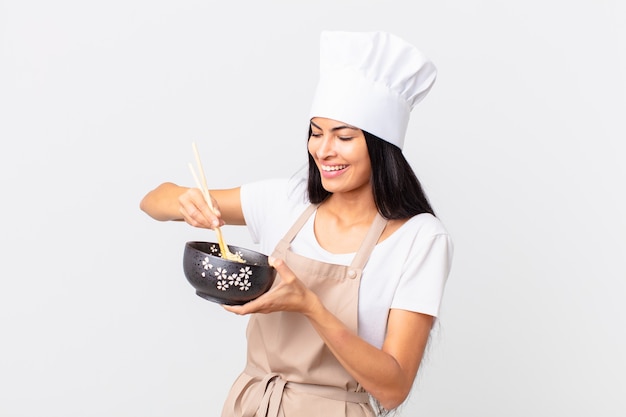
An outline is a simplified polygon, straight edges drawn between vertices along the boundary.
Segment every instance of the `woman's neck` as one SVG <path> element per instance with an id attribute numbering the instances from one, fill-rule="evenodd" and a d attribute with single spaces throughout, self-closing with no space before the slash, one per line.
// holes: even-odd
<path id="1" fill-rule="evenodd" d="M 335 221 L 348 227 L 361 224 L 371 224 L 378 211 L 372 193 L 366 196 L 362 194 L 358 196 L 346 193 L 340 194 L 332 194 L 321 204 L 318 210 L 322 212 L 324 216 L 328 216 Z"/>
<path id="2" fill-rule="evenodd" d="M 376 207 L 373 199 L 360 198 L 356 199 L 348 198 L 344 195 L 332 194 L 318 208 L 315 217 L 314 232 L 319 245 L 327 251 L 333 253 L 351 253 L 357 251 L 366 235 L 377 213 Z"/>

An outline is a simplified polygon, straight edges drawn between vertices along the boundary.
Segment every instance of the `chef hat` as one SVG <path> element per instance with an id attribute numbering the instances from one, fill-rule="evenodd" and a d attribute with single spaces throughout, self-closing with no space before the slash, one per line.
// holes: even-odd
<path id="1" fill-rule="evenodd" d="M 359 32 L 323 31 L 320 38 L 320 77 L 314 97 L 310 117 L 322 117 L 337 120 L 359 128 L 379 137 L 402 149 L 411 111 L 415 105 L 425 97 L 436 78 L 436 69 L 433 63 L 414 47 L 396 36 L 385 32 Z"/>

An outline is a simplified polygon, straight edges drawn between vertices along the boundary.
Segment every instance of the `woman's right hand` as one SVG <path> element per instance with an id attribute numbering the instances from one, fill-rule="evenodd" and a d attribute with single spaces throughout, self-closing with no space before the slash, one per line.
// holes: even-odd
<path id="1" fill-rule="evenodd" d="M 183 220 L 192 226 L 212 229 L 222 226 L 226 223 L 233 225 L 245 225 L 245 220 L 242 212 L 239 188 L 211 190 L 212 203 L 216 211 L 215 214 L 210 208 L 199 189 L 180 186 L 170 182 L 166 182 L 147 193 L 141 201 L 139 208 L 156 220 L 163 221 L 179 221 Z"/>
<path id="2" fill-rule="evenodd" d="M 178 197 L 179 206 L 179 210 L 183 220 L 192 226 L 196 227 L 213 229 L 217 227 L 221 227 L 225 224 L 221 217 L 221 214 L 216 200 L 212 198 L 212 204 L 216 212 L 211 210 L 202 193 L 198 188 L 189 188 Z"/>

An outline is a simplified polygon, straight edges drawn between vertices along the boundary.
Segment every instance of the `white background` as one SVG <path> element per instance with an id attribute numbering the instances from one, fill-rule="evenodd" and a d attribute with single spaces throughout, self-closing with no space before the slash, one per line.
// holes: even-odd
<path id="1" fill-rule="evenodd" d="M 439 77 L 430 95 L 414 110 L 405 149 L 437 212 L 455 239 L 456 253 L 440 321 L 413 393 L 403 410 L 405 416 L 622 416 L 626 414 L 626 305 L 626 223 L 624 145 L 626 134 L 626 4 L 621 0 L 553 1 L 294 1 L 0 0 L 0 244 L 0 416 L 121 417 L 218 416 L 228 388 L 244 364 L 245 321 L 196 296 L 182 274 L 182 252 L 186 240 L 214 240 L 214 232 L 152 220 L 137 207 L 144 194 L 165 180 L 193 186 L 187 163 L 193 161 L 192 142 L 197 141 L 211 187 L 230 187 L 252 180 L 292 174 L 306 162 L 307 115 L 318 72 L 318 39 L 320 30 L 390 30 L 422 49 L 439 67 Z M 247 230 L 226 226 L 223 233 L 230 244 L 251 246 Z"/>

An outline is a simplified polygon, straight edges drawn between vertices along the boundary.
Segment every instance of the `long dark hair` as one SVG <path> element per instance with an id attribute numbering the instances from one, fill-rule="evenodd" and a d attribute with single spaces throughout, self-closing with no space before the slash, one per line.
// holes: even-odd
<path id="1" fill-rule="evenodd" d="M 375 203 L 380 214 L 387 219 L 406 219 L 422 213 L 435 214 L 414 171 L 404 156 L 400 148 L 363 130 L 368 150 L 372 171 L 371 181 Z M 311 154 L 308 153 L 308 194 L 310 202 L 316 204 L 320 203 L 331 194 L 323 188 L 319 171 Z M 311 134 L 311 130 L 309 126 L 309 139 Z"/>

